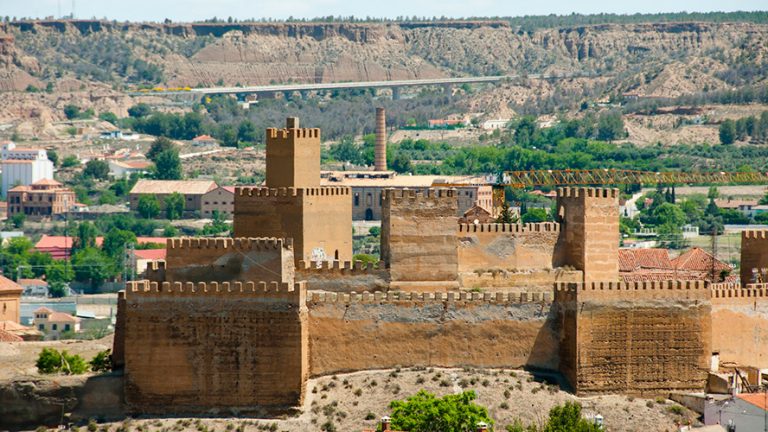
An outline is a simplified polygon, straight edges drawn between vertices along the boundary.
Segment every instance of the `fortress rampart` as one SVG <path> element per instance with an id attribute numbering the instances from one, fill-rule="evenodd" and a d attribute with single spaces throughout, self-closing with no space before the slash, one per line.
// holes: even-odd
<path id="1" fill-rule="evenodd" d="M 224 409 L 237 413 L 257 409 L 280 409 L 300 404 L 303 398 L 308 371 L 308 336 L 306 322 L 306 287 L 304 283 L 290 284 L 274 282 L 198 283 L 159 283 L 145 281 L 128 284 L 125 294 L 125 304 L 120 312 L 125 318 L 124 340 L 125 346 L 124 357 L 126 373 L 126 402 L 130 410 L 137 413 L 158 413 L 177 412 L 198 413 Z"/>
<path id="2" fill-rule="evenodd" d="M 768 272 L 768 230 L 746 230 L 742 232 L 741 243 L 741 261 L 740 278 L 742 285 L 758 282 L 767 282 Z"/>
<path id="3" fill-rule="evenodd" d="M 159 281 L 176 282 L 174 281 L 193 282 L 218 281 L 216 282 L 258 280 L 267 281 L 290 282 L 294 280 L 294 271 L 293 240 L 280 238 L 177 238 L 168 240 L 166 258 L 162 274 L 158 270 L 164 265 L 158 264 L 148 268 L 148 279 Z"/>

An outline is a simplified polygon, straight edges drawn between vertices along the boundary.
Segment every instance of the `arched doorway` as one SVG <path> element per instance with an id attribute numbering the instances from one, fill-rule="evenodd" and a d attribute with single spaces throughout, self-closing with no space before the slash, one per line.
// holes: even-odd
<path id="1" fill-rule="evenodd" d="M 370 221 L 373 220 L 373 212 L 371 208 L 367 208 L 365 214 L 365 219 L 366 221 Z"/>

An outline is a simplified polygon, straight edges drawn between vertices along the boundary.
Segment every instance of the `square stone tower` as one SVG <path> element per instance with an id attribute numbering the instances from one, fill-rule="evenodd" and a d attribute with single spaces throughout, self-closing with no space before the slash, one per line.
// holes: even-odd
<path id="1" fill-rule="evenodd" d="M 267 128 L 267 172 L 266 187 L 236 187 L 234 207 L 234 237 L 272 237 L 293 239 L 294 257 L 296 265 L 300 261 L 352 261 L 352 205 L 350 187 L 320 186 L 320 129 L 298 129 L 299 118 L 288 118 L 286 129 Z"/>
<path id="2" fill-rule="evenodd" d="M 566 187 L 557 190 L 557 205 L 558 217 L 562 225 L 556 253 L 559 266 L 571 266 L 584 272 L 584 282 L 617 282 L 619 277 L 618 260 L 619 238 L 619 194 L 617 189 L 601 188 L 576 188 Z"/>
<path id="3" fill-rule="evenodd" d="M 320 129 L 316 128 L 300 129 L 298 117 L 288 117 L 286 123 L 286 129 L 268 128 L 266 132 L 266 185 L 271 188 L 290 187 L 304 188 L 320 186 Z"/>

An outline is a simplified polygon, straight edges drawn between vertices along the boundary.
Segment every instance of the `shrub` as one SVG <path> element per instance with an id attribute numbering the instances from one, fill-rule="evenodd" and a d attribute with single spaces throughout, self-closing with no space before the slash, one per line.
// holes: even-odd
<path id="1" fill-rule="evenodd" d="M 109 372 L 112 368 L 111 357 L 109 348 L 98 353 L 89 363 L 92 371 L 97 372 Z"/>
<path id="2" fill-rule="evenodd" d="M 506 409 L 505 410 L 509 408 L 509 404 L 506 402 L 502 402 L 500 405 L 501 410 L 502 409 Z"/>
<path id="3" fill-rule="evenodd" d="M 64 351 L 60 352 L 52 348 L 43 348 L 36 362 L 37 367 L 39 372 L 44 374 L 61 373 L 69 375 L 80 374 L 84 373 L 88 370 L 88 366 L 83 358 L 78 355 L 71 355 Z"/>
<path id="4" fill-rule="evenodd" d="M 678 405 L 672 405 L 667 408 L 667 411 L 671 413 L 676 415 L 681 416 L 684 414 L 684 409 L 682 406 Z"/>
<path id="5" fill-rule="evenodd" d="M 374 413 L 372 412 L 368 412 L 365 417 L 365 420 L 374 420 L 376 417 Z"/>

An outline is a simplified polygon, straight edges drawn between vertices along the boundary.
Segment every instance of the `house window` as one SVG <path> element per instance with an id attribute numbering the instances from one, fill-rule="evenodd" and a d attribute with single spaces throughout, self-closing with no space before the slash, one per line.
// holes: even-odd
<path id="1" fill-rule="evenodd" d="M 52 324 L 52 326 L 51 326 L 53 331 L 56 331 L 57 329 L 57 324 Z"/>
<path id="2" fill-rule="evenodd" d="M 359 206 L 360 202 L 359 203 L 360 199 L 359 194 L 356 193 L 354 196 L 354 204 L 355 206 Z"/>
<path id="3" fill-rule="evenodd" d="M 65 324 L 64 330 L 66 331 L 70 331 L 70 324 Z"/>
<path id="4" fill-rule="evenodd" d="M 38 330 L 43 331 L 45 330 L 45 325 L 43 324 L 39 324 L 38 326 Z"/>

